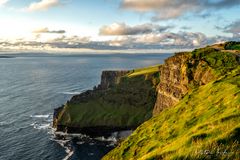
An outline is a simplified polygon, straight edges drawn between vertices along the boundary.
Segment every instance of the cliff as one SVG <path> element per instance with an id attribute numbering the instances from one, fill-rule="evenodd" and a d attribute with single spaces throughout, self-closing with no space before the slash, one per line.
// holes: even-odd
<path id="1" fill-rule="evenodd" d="M 222 50 L 214 46 L 210 46 L 200 49 L 194 50 L 193 52 L 177 53 L 176 55 L 165 60 L 165 64 L 161 66 L 160 73 L 160 82 L 157 88 L 158 95 L 157 96 L 157 100 L 153 111 L 153 115 L 157 115 L 164 109 L 173 106 L 179 102 L 189 91 L 202 85 L 208 84 L 210 82 L 218 78 L 237 66 L 238 64 L 238 54 L 234 54 L 230 53 L 226 50 Z"/>
<path id="2" fill-rule="evenodd" d="M 128 71 L 103 71 L 101 77 L 101 82 L 99 86 L 98 85 L 99 89 L 107 89 L 113 87 L 115 86 L 113 85 L 119 84 L 122 77 L 128 73 L 130 72 Z"/>
<path id="3" fill-rule="evenodd" d="M 105 71 L 102 73 L 100 85 L 91 90 L 75 96 L 63 106 L 55 110 L 54 117 L 54 126 L 57 130 L 72 133 L 78 132 L 92 136 L 97 136 L 108 135 L 116 131 L 131 129 L 136 129 L 134 133 L 104 158 L 113 160 L 128 159 L 206 159 L 205 154 L 194 154 L 207 150 L 212 150 L 213 154 L 210 155 L 210 159 L 222 157 L 226 159 L 236 158 L 239 152 L 239 139 L 240 105 L 240 67 L 239 69 L 240 57 L 239 42 L 230 42 L 223 44 L 219 44 L 198 49 L 191 52 L 187 52 L 177 53 L 173 56 L 165 60 L 165 64 L 127 71 Z M 226 150 L 230 153 L 226 156 L 217 154 L 217 149 Z"/>
<path id="4" fill-rule="evenodd" d="M 55 109 L 53 125 L 58 131 L 62 131 L 70 133 L 81 133 L 93 136 L 98 136 L 109 135 L 113 132 L 117 131 L 134 129 L 142 123 L 152 117 L 152 112 L 156 98 L 155 86 L 154 85 L 152 79 L 154 79 L 154 73 L 146 75 L 140 75 L 130 78 L 125 75 L 133 71 L 103 71 L 100 84 L 92 90 L 89 90 L 81 94 L 74 96 L 63 106 L 57 109 Z"/>
<path id="5" fill-rule="evenodd" d="M 103 158 L 105 160 L 111 159 L 112 160 L 143 159 L 141 160 L 150 159 L 240 159 L 239 142 L 240 128 L 239 124 L 240 120 L 240 84 L 239 49 L 240 43 L 230 42 L 223 44 L 215 45 L 195 50 L 192 52 L 178 53 L 174 56 L 167 59 L 164 64 L 159 69 L 160 78 L 157 87 L 157 99 L 153 111 L 154 117 L 144 123 L 135 130 L 133 134 L 124 141 L 117 147 Z"/>

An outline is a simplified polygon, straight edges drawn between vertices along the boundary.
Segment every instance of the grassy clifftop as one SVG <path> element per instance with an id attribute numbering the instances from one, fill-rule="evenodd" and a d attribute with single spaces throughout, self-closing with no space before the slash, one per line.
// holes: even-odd
<path id="1" fill-rule="evenodd" d="M 142 124 L 134 133 L 116 148 L 103 158 L 104 160 L 137 159 L 189 159 L 211 159 L 215 158 L 222 159 L 239 159 L 240 153 L 239 146 L 240 136 L 240 67 L 239 67 L 217 80 L 190 92 L 177 106 L 165 110 L 159 115 Z"/>
<path id="2" fill-rule="evenodd" d="M 152 117 L 152 112 L 156 99 L 156 90 L 155 88 L 158 83 L 159 76 L 158 73 L 153 72 L 149 73 L 142 73 L 135 76 L 127 77 L 129 76 L 121 76 L 118 81 L 114 84 L 113 83 L 108 87 L 101 87 L 104 86 L 108 86 L 109 79 L 116 79 L 110 75 L 114 74 L 114 70 L 108 73 L 108 71 L 103 71 L 106 77 L 102 76 L 102 83 L 99 88 L 91 91 L 86 92 L 80 95 L 80 97 L 74 97 L 67 103 L 64 106 L 55 118 L 54 120 L 54 124 L 57 129 L 62 131 L 79 132 L 89 134 L 96 132 L 103 133 L 108 132 L 110 133 L 119 130 L 130 129 L 134 129 L 145 121 Z M 136 73 L 136 71 L 132 71 L 129 73 Z M 70 131 L 72 127 L 73 131 Z"/>

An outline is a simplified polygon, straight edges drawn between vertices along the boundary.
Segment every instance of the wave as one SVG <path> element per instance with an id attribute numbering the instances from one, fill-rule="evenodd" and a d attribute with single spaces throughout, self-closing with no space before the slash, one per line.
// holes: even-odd
<path id="1" fill-rule="evenodd" d="M 76 138 L 78 142 L 75 144 L 81 145 L 85 143 L 86 143 L 91 146 L 95 145 L 99 143 L 99 141 L 106 142 L 107 142 L 106 146 L 108 147 L 112 147 L 116 145 L 119 139 L 119 138 L 124 137 L 133 131 L 129 131 L 115 132 L 109 137 L 104 137 L 92 138 L 87 135 L 81 134 L 72 134 L 63 132 L 59 132 L 55 130 L 52 126 L 52 115 L 54 114 L 34 114 L 36 115 L 31 115 L 34 121 L 31 125 L 35 129 L 42 130 L 46 130 L 48 135 L 50 135 L 49 137 L 51 141 L 53 141 L 57 143 L 62 147 L 63 147 L 66 153 L 66 156 L 62 159 L 65 160 L 69 160 L 74 154 L 73 144 L 71 144 L 76 142 L 71 141 Z M 89 156 L 94 156 L 94 153 L 88 153 Z"/>
<path id="2" fill-rule="evenodd" d="M 63 160 L 67 160 L 71 158 L 71 157 L 74 153 L 74 151 L 71 146 L 70 141 L 71 143 L 71 139 L 64 140 L 60 140 L 52 138 L 51 140 L 56 142 L 65 149 L 66 154 L 67 154 L 63 159 Z"/>
<path id="3" fill-rule="evenodd" d="M 51 129 L 52 119 L 53 119 L 52 116 L 54 114 L 37 114 L 29 116 L 34 119 L 34 121 L 31 125 L 30 123 L 30 126 L 33 126 L 34 129 L 42 130 Z"/>
<path id="4" fill-rule="evenodd" d="M 32 115 L 29 117 L 36 118 L 48 118 L 53 114 L 48 114 L 44 115 Z"/>
<path id="5" fill-rule="evenodd" d="M 98 137 L 93 139 L 104 142 L 110 142 L 117 143 L 118 139 L 117 141 L 117 137 L 111 136 L 106 138 L 104 137 Z"/>
<path id="6" fill-rule="evenodd" d="M 49 129 L 51 127 L 51 123 L 44 124 L 40 124 L 36 122 L 33 123 L 29 125 L 32 126 L 33 126 L 34 129 L 42 130 Z"/>
<path id="7" fill-rule="evenodd" d="M 92 138 L 84 134 L 76 133 L 69 133 L 61 132 L 57 131 L 59 132 L 54 132 L 54 136 L 57 137 L 64 137 L 68 139 L 76 138 L 81 139 L 86 139 L 91 140 Z"/>
<path id="8" fill-rule="evenodd" d="M 65 137 L 65 135 L 69 135 L 63 132 L 56 132 L 56 129 L 51 126 L 53 125 L 50 125 L 48 129 L 48 133 L 50 136 L 50 140 L 55 142 L 59 144 L 60 146 L 64 148 L 67 155 L 62 159 L 65 160 L 69 160 L 72 156 L 74 153 L 74 151 L 71 144 L 72 137 L 70 137 L 66 136 L 64 139 L 60 139 L 56 138 L 60 135 L 60 136 L 64 135 Z M 77 134 L 72 134 L 76 136 L 79 134 L 75 135 Z"/>
<path id="9" fill-rule="evenodd" d="M 110 137 L 103 137 L 105 136 L 94 138 L 95 139 L 99 141 L 111 142 L 116 143 L 117 143 L 118 140 L 123 139 L 124 139 L 130 135 L 133 131 L 131 130 L 127 130 L 123 131 L 113 132 Z"/>
<path id="10" fill-rule="evenodd" d="M 67 95 L 78 95 L 88 90 L 93 89 L 91 88 L 86 88 L 84 89 L 83 89 L 79 91 L 71 91 L 59 92 L 59 93 Z"/>
<path id="11" fill-rule="evenodd" d="M 83 93 L 81 92 L 61 92 L 61 94 L 70 95 L 77 95 Z"/>
<path id="12" fill-rule="evenodd" d="M 69 151 L 67 155 L 63 160 L 68 160 L 70 157 L 71 159 L 71 157 L 74 153 L 74 151 Z"/>

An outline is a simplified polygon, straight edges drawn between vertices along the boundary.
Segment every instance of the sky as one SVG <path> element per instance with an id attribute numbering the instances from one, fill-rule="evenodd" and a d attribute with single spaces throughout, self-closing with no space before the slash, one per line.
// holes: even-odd
<path id="1" fill-rule="evenodd" d="M 148 52 L 153 53 L 162 53 L 189 50 L 211 44 L 227 41 L 240 41 L 240 0 L 140 0 L 42 0 L 0 0 L 0 53 L 13 52 L 52 52 L 56 53 L 65 52 L 75 53 L 79 52 L 120 53 L 126 52 L 137 53 L 144 53 Z"/>

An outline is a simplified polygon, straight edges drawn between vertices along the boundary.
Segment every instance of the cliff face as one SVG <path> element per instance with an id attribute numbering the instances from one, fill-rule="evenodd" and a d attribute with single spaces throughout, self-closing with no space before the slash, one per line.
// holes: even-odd
<path id="1" fill-rule="evenodd" d="M 157 99 L 153 112 L 154 116 L 155 115 L 159 114 L 163 109 L 173 106 L 179 102 L 188 92 L 191 87 L 195 85 L 196 86 L 203 85 L 208 83 L 216 78 L 211 67 L 203 60 L 201 59 L 193 59 L 192 54 L 190 53 L 178 53 L 178 54 L 165 60 L 165 64 L 160 68 L 160 82 L 157 88 Z"/>
<path id="2" fill-rule="evenodd" d="M 101 82 L 99 86 L 98 85 L 99 89 L 106 89 L 110 88 L 119 83 L 120 83 L 121 77 L 127 74 L 130 71 L 103 71 L 101 77 Z"/>
<path id="3" fill-rule="evenodd" d="M 173 57 L 167 59 L 160 69 L 160 82 L 157 88 L 157 100 L 154 107 L 153 114 L 156 115 L 161 112 L 164 108 L 172 106 L 178 102 L 188 91 L 188 83 L 187 72 L 186 67 L 187 69 L 187 65 L 186 65 L 189 60 L 190 59 L 188 54 L 180 54 Z"/>
<path id="4" fill-rule="evenodd" d="M 93 90 L 89 90 L 82 93 L 78 95 L 73 96 L 70 101 L 71 103 L 75 103 L 86 102 L 90 100 L 94 97 L 98 96 L 101 92 L 103 92 L 108 89 L 114 87 L 114 86 L 119 84 L 122 77 L 131 71 L 102 71 L 100 84 L 98 86 L 93 88 Z"/>
<path id="5" fill-rule="evenodd" d="M 189 91 L 198 87 L 202 85 L 205 85 L 214 80 L 215 80 L 234 68 L 239 65 L 239 50 L 225 50 L 224 45 L 216 45 L 194 50 L 193 52 L 178 53 L 174 56 L 167 59 L 160 69 L 160 82 L 157 88 L 158 95 L 157 96 L 157 100 L 153 111 L 153 115 L 158 115 L 163 109 L 168 108 L 177 104 Z M 224 44 L 227 45 L 228 43 Z"/>

